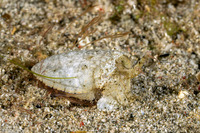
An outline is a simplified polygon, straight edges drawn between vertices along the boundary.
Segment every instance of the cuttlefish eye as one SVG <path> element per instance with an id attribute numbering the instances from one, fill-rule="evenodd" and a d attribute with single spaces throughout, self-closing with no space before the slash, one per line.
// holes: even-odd
<path id="1" fill-rule="evenodd" d="M 132 66 L 131 59 L 126 56 L 121 56 L 116 62 L 117 71 L 121 74 L 126 75 L 129 77 L 131 76 L 128 76 L 130 73 L 132 69 Z"/>
<path id="2" fill-rule="evenodd" d="M 131 59 L 127 58 L 129 57 L 123 56 L 119 58 L 117 62 L 117 64 L 119 67 L 117 68 L 122 69 L 131 69 L 132 68 Z"/>

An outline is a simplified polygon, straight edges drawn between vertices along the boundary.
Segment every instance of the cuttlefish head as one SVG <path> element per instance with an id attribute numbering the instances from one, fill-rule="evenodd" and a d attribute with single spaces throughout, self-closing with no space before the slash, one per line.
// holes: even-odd
<path id="1" fill-rule="evenodd" d="M 146 60 L 144 59 L 146 58 L 143 58 L 140 60 L 138 62 L 134 67 L 133 64 L 133 60 L 130 58 L 126 56 L 123 56 L 119 57 L 116 61 L 117 73 L 119 74 L 128 76 L 128 78 L 133 78 L 140 74 L 141 72 L 142 67 Z"/>

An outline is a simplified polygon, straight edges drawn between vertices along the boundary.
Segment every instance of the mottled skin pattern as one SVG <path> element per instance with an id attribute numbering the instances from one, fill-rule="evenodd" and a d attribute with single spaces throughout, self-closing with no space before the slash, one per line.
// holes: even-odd
<path id="1" fill-rule="evenodd" d="M 133 69 L 132 66 L 133 62 L 128 56 L 121 52 L 117 51 L 92 50 L 83 50 L 81 51 L 73 51 L 66 53 L 61 54 L 52 56 L 40 62 L 31 69 L 36 73 L 51 77 L 77 77 L 72 79 L 52 79 L 36 76 L 40 80 L 46 85 L 58 90 L 65 92 L 71 97 L 73 97 L 82 100 L 92 101 L 96 99 L 98 100 L 97 105 L 99 109 L 113 110 L 121 105 L 126 106 L 129 102 L 129 98 L 131 94 L 130 89 L 131 91 L 131 79 L 139 73 L 137 69 L 142 66 L 137 64 Z M 102 96 L 100 99 L 97 93 L 102 92 Z"/>

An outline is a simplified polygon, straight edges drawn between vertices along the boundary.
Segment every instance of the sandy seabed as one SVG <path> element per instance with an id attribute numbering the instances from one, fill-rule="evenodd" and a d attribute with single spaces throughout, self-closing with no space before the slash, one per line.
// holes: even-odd
<path id="1" fill-rule="evenodd" d="M 147 0 L 109 1 L 103 0 L 95 1 L 51 0 L 1 0 L 0 3 L 0 72 L 0 132 L 76 132 L 84 131 L 107 132 L 200 132 L 200 84 L 196 76 L 200 69 L 200 2 L 196 0 L 151 1 Z M 135 100 L 125 107 L 124 106 L 114 111 L 100 111 L 95 106 L 89 107 L 77 106 L 73 105 L 66 99 L 54 97 L 41 87 L 32 74 L 9 62 L 10 59 L 20 60 L 27 68 L 31 68 L 36 63 L 49 56 L 73 50 L 80 50 L 83 49 L 111 49 L 126 52 L 137 58 L 142 58 L 144 55 L 149 57 L 143 67 L 140 74 L 132 80 L 132 93 Z M 94 26 L 98 30 L 91 36 L 87 37 L 85 41 L 92 41 L 107 35 L 130 31 L 129 35 L 121 38 L 106 39 L 83 47 L 81 44 L 73 45 L 82 26 L 86 25 L 92 18 L 96 17 L 100 13 L 104 13 L 102 22 Z M 95 6 L 96 6 L 84 14 L 88 6 Z"/>

